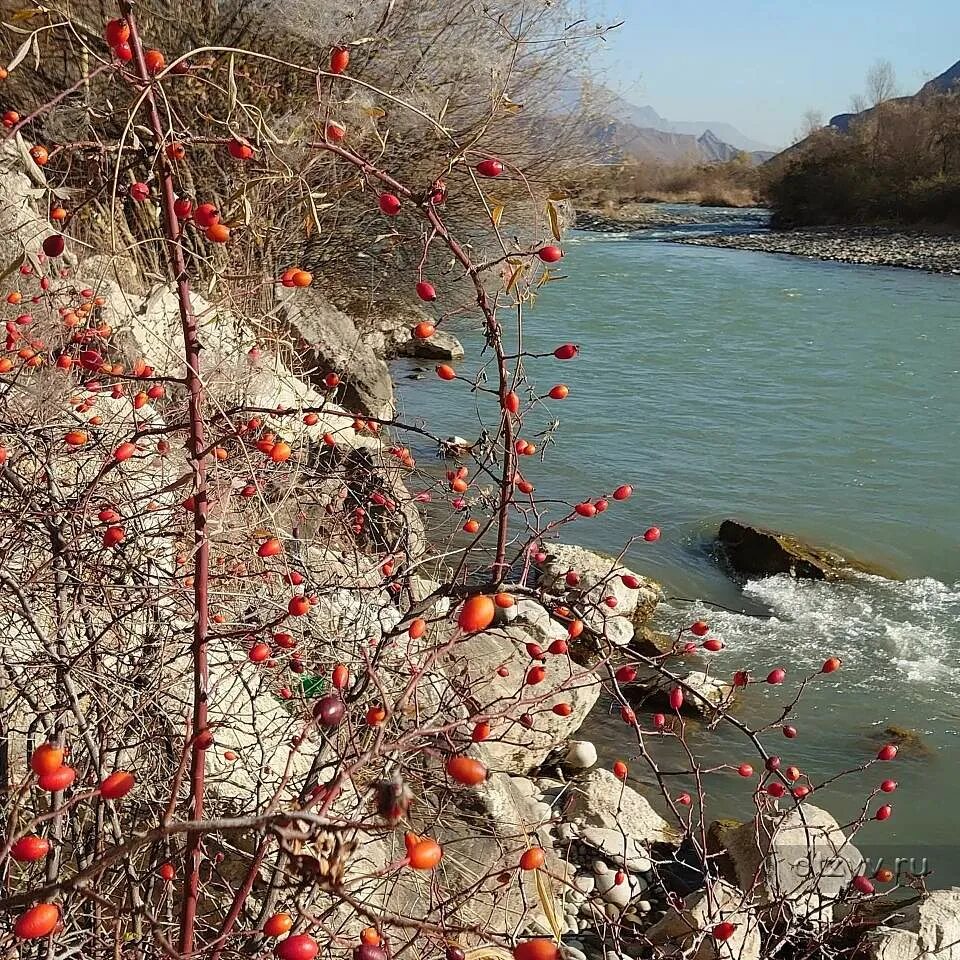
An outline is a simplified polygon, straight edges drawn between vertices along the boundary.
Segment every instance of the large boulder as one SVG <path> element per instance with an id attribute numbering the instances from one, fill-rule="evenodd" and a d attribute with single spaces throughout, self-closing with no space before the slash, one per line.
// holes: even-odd
<path id="1" fill-rule="evenodd" d="M 525 682 L 532 663 L 526 644 L 535 643 L 546 649 L 554 640 L 566 638 L 566 632 L 542 607 L 529 601 L 521 601 L 517 618 L 508 624 L 466 637 L 451 650 L 442 666 L 451 684 L 482 707 L 493 728 L 491 738 L 480 744 L 486 762 L 495 771 L 524 774 L 537 768 L 557 744 L 565 740 L 580 727 L 599 697 L 600 683 L 590 668 L 580 666 L 567 656 L 548 656 L 543 664 L 546 674 L 542 682 L 532 687 Z M 559 702 L 571 705 L 569 716 L 559 716 L 550 709 Z"/>
<path id="2" fill-rule="evenodd" d="M 867 955 L 875 960 L 916 960 L 920 957 L 929 957 L 938 960 L 960 960 L 960 886 L 931 892 L 893 914 L 886 922 L 868 933 L 864 942 Z"/>
<path id="3" fill-rule="evenodd" d="M 862 868 L 863 857 L 829 812 L 804 802 L 786 813 L 764 813 L 740 827 L 726 832 L 723 838 L 728 859 L 741 889 L 753 893 L 761 902 L 783 904 L 797 918 L 814 923 L 831 921 L 835 901 Z"/>
<path id="4" fill-rule="evenodd" d="M 692 892 L 683 902 L 682 910 L 672 905 L 663 917 L 646 932 L 646 938 L 658 949 L 657 956 L 680 957 L 689 960 L 758 960 L 761 952 L 761 939 L 758 919 L 751 910 L 747 896 L 741 891 L 721 881 L 713 881 L 708 889 Z M 734 924 L 734 931 L 729 939 L 720 941 L 713 937 L 712 929 L 722 922 Z"/>
<path id="5" fill-rule="evenodd" d="M 788 574 L 799 579 L 830 580 L 844 579 L 859 573 L 869 574 L 896 579 L 889 571 L 841 555 L 831 549 L 806 543 L 794 536 L 729 519 L 722 522 L 717 535 L 717 542 L 728 565 L 736 576 L 744 578 L 773 576 L 779 574 Z"/>
<path id="6" fill-rule="evenodd" d="M 286 325 L 295 341 L 297 358 L 317 373 L 313 374 L 319 383 L 330 371 L 341 375 L 341 383 L 337 388 L 337 398 L 352 411 L 379 417 L 391 417 L 393 410 L 393 390 L 389 369 L 384 358 L 360 331 L 352 318 L 337 308 L 316 290 L 284 290 L 279 296 L 278 318 Z"/>
<path id="7" fill-rule="evenodd" d="M 648 845 L 659 842 L 675 842 L 679 839 L 677 830 L 655 811 L 647 799 L 633 788 L 617 779 L 611 771 L 605 768 L 596 768 L 571 782 L 569 806 L 565 815 L 569 820 L 582 820 L 584 826 L 615 830 L 643 844 Z"/>
<path id="8" fill-rule="evenodd" d="M 637 574 L 613 558 L 576 545 L 555 544 L 550 546 L 546 559 L 540 566 L 541 582 L 546 589 L 564 596 L 569 604 L 578 612 L 587 629 L 619 646 L 625 646 L 633 640 L 637 628 L 647 622 L 652 615 L 662 595 L 662 588 L 657 582 Z M 579 583 L 572 587 L 567 583 L 566 574 L 574 570 L 579 576 Z M 623 576 L 635 576 L 640 586 L 635 589 L 625 586 Z M 617 601 L 612 608 L 606 604 L 608 597 Z"/>

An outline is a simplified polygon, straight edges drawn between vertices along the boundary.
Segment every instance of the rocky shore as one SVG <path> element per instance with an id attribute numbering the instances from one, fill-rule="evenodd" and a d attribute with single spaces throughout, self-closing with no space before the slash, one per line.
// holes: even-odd
<path id="1" fill-rule="evenodd" d="M 740 234 L 683 237 L 675 241 L 685 244 L 800 256 L 810 259 L 864 265 L 905 268 L 944 274 L 960 275 L 960 236 L 956 236 L 874 227 L 851 228 L 826 227 L 782 232 L 768 231 Z"/>

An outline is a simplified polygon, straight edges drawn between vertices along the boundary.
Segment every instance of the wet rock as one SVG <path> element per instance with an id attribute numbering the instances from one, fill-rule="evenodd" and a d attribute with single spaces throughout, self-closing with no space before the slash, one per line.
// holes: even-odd
<path id="1" fill-rule="evenodd" d="M 724 520 L 719 529 L 717 542 L 728 565 L 736 576 L 746 578 L 771 576 L 785 573 L 799 579 L 834 580 L 849 578 L 852 574 L 863 573 L 895 579 L 890 573 L 878 567 L 845 557 L 828 548 L 810 545 L 790 535 L 732 520 Z"/>
<path id="2" fill-rule="evenodd" d="M 661 948 L 660 956 L 683 956 L 687 960 L 716 960 L 733 957 L 737 960 L 758 960 L 761 949 L 759 922 L 746 903 L 746 894 L 722 881 L 714 881 L 709 892 L 704 890 L 693 892 L 684 900 L 682 909 L 671 906 L 663 917 L 647 931 L 646 936 L 653 945 Z M 733 936 L 725 942 L 717 942 L 711 934 L 713 927 L 725 921 L 735 924 Z"/>
<path id="3" fill-rule="evenodd" d="M 655 658 L 670 653 L 675 647 L 676 636 L 655 629 L 646 622 L 637 627 L 633 640 L 630 646 L 631 652 L 636 652 L 643 656 Z"/>
<path id="4" fill-rule="evenodd" d="M 429 360 L 446 361 L 462 359 L 465 355 L 464 347 L 456 337 L 442 330 L 438 330 L 428 340 L 423 340 L 413 337 L 397 346 L 396 352 L 398 356 L 412 357 Z"/>
<path id="5" fill-rule="evenodd" d="M 894 724 L 886 726 L 883 731 L 874 733 L 871 737 L 878 745 L 889 744 L 895 745 L 898 750 L 898 757 L 905 759 L 921 759 L 928 758 L 934 755 L 934 751 L 925 741 L 922 734 L 917 730 Z"/>
<path id="6" fill-rule="evenodd" d="M 866 955 L 874 960 L 914 960 L 918 957 L 934 957 L 938 960 L 960 960 L 960 886 L 927 893 L 919 900 L 901 908 L 883 924 L 867 934 L 864 943 Z"/>
<path id="7" fill-rule="evenodd" d="M 720 707 L 727 707 L 734 701 L 736 691 L 731 683 L 712 677 L 704 671 L 694 671 L 680 678 L 684 686 L 684 699 L 680 712 L 685 716 L 710 719 Z M 650 710 L 669 710 L 669 692 L 675 685 L 672 680 L 654 673 L 624 687 L 624 693 L 634 703 Z"/>

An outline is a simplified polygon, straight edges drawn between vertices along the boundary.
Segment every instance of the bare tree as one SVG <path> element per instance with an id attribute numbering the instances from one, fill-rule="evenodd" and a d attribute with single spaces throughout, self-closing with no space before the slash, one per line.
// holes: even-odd
<path id="1" fill-rule="evenodd" d="M 800 130 L 797 140 L 801 140 L 810 136 L 819 130 L 825 125 L 823 115 L 821 111 L 814 109 L 808 109 L 802 116 Z"/>
<path id="2" fill-rule="evenodd" d="M 897 82 L 895 70 L 891 61 L 884 59 L 878 59 L 869 69 L 866 76 L 866 94 L 869 105 L 875 107 L 893 98 L 897 93 Z"/>

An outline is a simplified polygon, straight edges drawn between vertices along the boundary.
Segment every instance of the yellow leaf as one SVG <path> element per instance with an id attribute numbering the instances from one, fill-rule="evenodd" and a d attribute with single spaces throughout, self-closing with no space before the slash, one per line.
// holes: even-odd
<path id="1" fill-rule="evenodd" d="M 378 107 L 367 107 L 362 111 L 365 115 L 374 119 L 381 119 L 387 116 L 386 111 Z"/>
<path id="2" fill-rule="evenodd" d="M 547 211 L 553 236 L 558 241 L 562 239 L 558 211 L 553 201 L 547 201 Z"/>
<path id="3" fill-rule="evenodd" d="M 492 222 L 495 227 L 499 227 L 502 216 L 505 210 L 505 206 L 502 204 L 498 204 L 492 208 L 490 213 Z"/>
<path id="4" fill-rule="evenodd" d="M 536 884 L 539 901 L 543 912 L 557 941 L 560 942 L 562 933 L 557 917 L 555 901 L 549 883 L 542 871 L 538 869 L 535 873 Z"/>
<path id="5" fill-rule="evenodd" d="M 14 12 L 11 19 L 15 22 L 20 22 L 31 19 L 40 12 L 39 8 L 24 8 Z"/>
<path id="6" fill-rule="evenodd" d="M 569 198 L 569 194 L 564 191 L 557 189 L 553 189 L 547 198 L 551 201 L 562 201 Z"/>
<path id="7" fill-rule="evenodd" d="M 525 270 L 525 264 L 521 264 L 516 267 L 510 277 L 506 286 L 506 292 L 510 293 L 516 285 Z"/>

